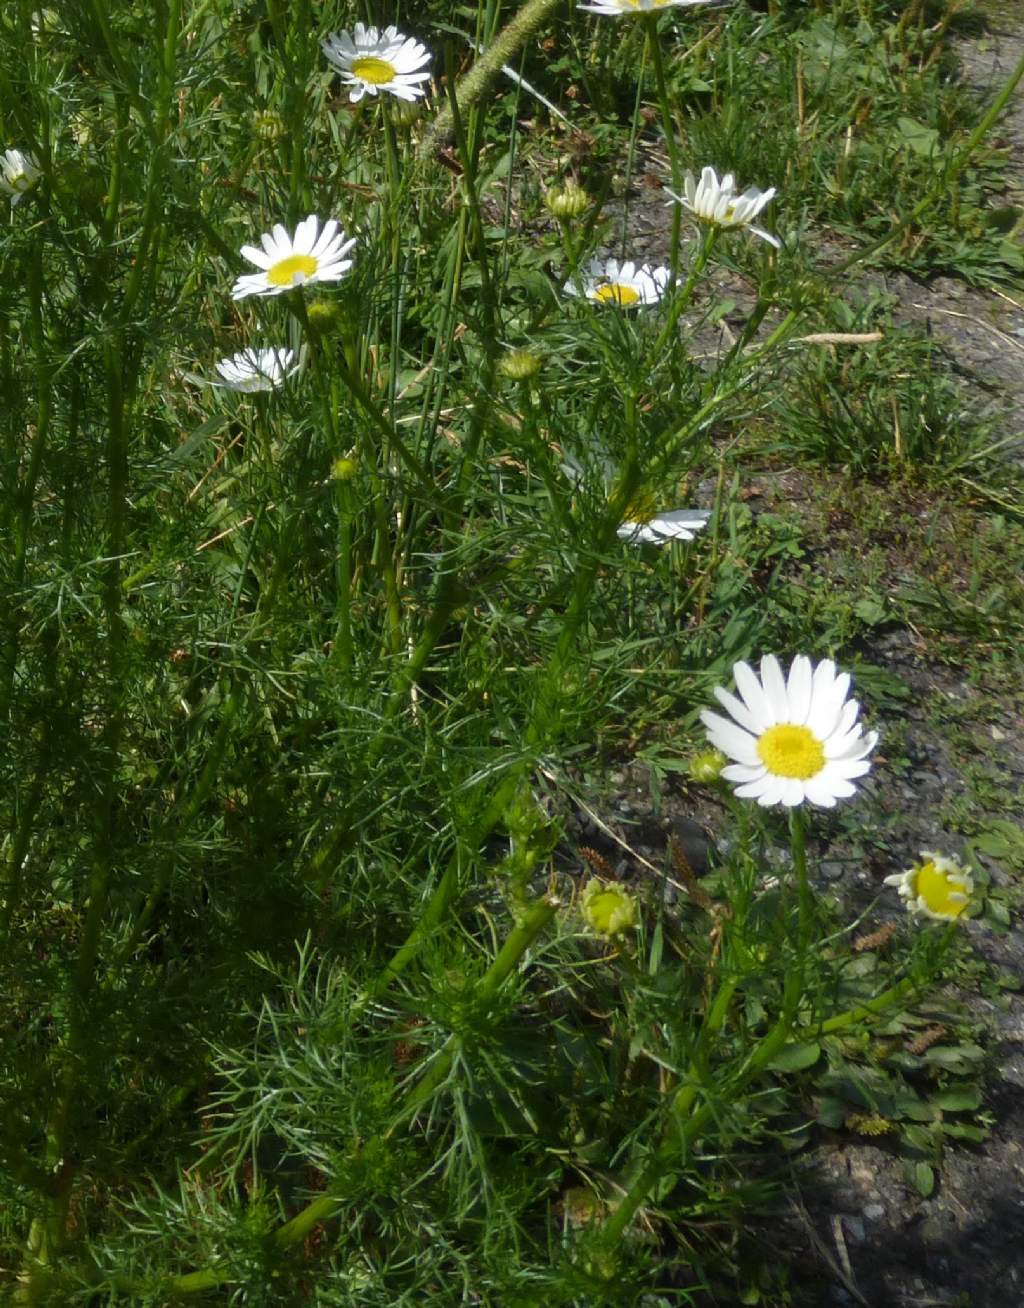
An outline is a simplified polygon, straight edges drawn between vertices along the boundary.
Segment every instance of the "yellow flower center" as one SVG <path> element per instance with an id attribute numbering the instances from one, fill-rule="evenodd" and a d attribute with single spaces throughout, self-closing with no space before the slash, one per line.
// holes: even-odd
<path id="1" fill-rule="evenodd" d="M 824 744 L 805 726 L 792 724 L 778 724 L 766 729 L 757 741 L 757 751 L 764 764 L 773 775 L 800 780 L 807 780 L 820 772 L 825 762 Z"/>
<path id="2" fill-rule="evenodd" d="M 650 492 L 642 491 L 637 493 L 628 505 L 625 512 L 624 521 L 628 523 L 639 524 L 646 524 L 653 520 L 657 512 L 656 500 Z"/>
<path id="3" fill-rule="evenodd" d="M 593 289 L 592 298 L 602 303 L 613 302 L 623 306 L 630 306 L 640 301 L 640 294 L 632 287 L 618 283 L 605 283 Z"/>
<path id="4" fill-rule="evenodd" d="M 274 264 L 267 272 L 267 278 L 272 285 L 284 287 L 302 283 L 314 274 L 318 267 L 318 260 L 311 255 L 295 253 Z"/>
<path id="5" fill-rule="evenodd" d="M 396 76 L 396 68 L 388 61 L 375 56 L 366 56 L 355 59 L 352 64 L 352 74 L 364 82 L 377 86 L 386 84 L 394 80 Z"/>
<path id="6" fill-rule="evenodd" d="M 969 893 L 966 883 L 940 870 L 933 861 L 929 860 L 916 869 L 915 888 L 917 896 L 922 899 L 930 911 L 944 917 L 957 918 L 966 910 Z"/>

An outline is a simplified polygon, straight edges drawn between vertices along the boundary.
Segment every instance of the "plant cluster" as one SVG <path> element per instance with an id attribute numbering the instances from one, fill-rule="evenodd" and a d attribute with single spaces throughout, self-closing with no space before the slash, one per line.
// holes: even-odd
<path id="1" fill-rule="evenodd" d="M 753 27 L 813 51 L 820 23 L 856 43 L 884 5 L 841 3 L 828 19 L 772 3 L 770 17 L 695 0 L 601 0 L 571 9 L 571 43 L 586 70 L 634 54 L 633 112 L 603 138 L 627 174 L 657 123 L 664 152 L 665 263 L 623 246 L 608 255 L 612 207 L 572 158 L 532 191 L 521 120 L 539 101 L 528 60 L 561 35 L 554 0 L 427 6 L 383 28 L 348 4 L 166 0 L 148 8 L 73 0 L 58 11 L 17 0 L 0 18 L 1 187 L 12 203 L 3 257 L 0 717 L 4 724 L 0 1130 L 0 1277 L 16 1303 L 618 1304 L 686 1303 L 737 1266 L 740 1218 L 769 1192 L 771 1150 L 819 1121 L 900 1122 L 921 1167 L 979 1104 L 970 1044 L 909 1054 L 935 1070 L 927 1096 L 894 1079 L 921 1071 L 890 1051 L 856 1079 L 839 1067 L 902 1032 L 978 899 L 972 870 L 941 850 L 893 878 L 915 918 L 872 953 L 814 892 L 807 856 L 813 821 L 855 795 L 877 744 L 824 633 L 769 614 L 764 597 L 799 547 L 782 525 L 752 520 L 733 482 L 742 435 L 777 414 L 796 360 L 825 349 L 814 402 L 836 404 L 835 353 L 872 344 L 827 322 L 828 283 L 803 265 L 799 178 L 741 190 L 735 178 L 767 180 L 716 105 Z M 691 746 L 700 716 L 710 737 L 691 775 L 730 812 L 730 844 L 703 881 L 677 849 L 647 882 L 567 849 L 563 831 L 580 768 L 651 719 L 676 722 Z M 966 176 L 1024 64 L 912 208 L 858 251 L 878 258 L 928 217 L 937 193 Z M 740 261 L 754 290 L 725 347 L 709 355 L 700 342 L 725 316 L 713 278 Z M 870 451 L 855 411 L 835 447 Z M 681 109 L 707 95 L 712 110 L 685 136 Z M 825 1057 L 833 1077 L 816 1103 L 806 1076 Z M 927 58 L 907 20 L 895 49 Z"/>

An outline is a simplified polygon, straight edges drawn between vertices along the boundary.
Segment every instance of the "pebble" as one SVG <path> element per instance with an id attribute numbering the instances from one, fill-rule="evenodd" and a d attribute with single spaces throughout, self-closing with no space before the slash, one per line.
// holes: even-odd
<path id="1" fill-rule="evenodd" d="M 870 1221 L 875 1221 L 879 1220 L 885 1216 L 885 1206 L 879 1203 L 873 1203 L 866 1206 L 863 1210 L 863 1216 Z"/>

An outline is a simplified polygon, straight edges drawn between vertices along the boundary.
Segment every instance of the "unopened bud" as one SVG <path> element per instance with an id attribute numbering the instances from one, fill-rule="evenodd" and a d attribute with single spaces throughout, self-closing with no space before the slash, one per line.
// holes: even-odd
<path id="1" fill-rule="evenodd" d="M 498 371 L 501 376 L 516 381 L 525 381 L 535 376 L 542 366 L 542 361 L 539 356 L 526 349 L 513 349 L 505 353 L 498 363 Z"/>
<path id="2" fill-rule="evenodd" d="M 354 478 L 358 470 L 358 464 L 355 458 L 346 456 L 335 460 L 332 466 L 332 475 L 336 481 L 347 482 Z"/>
<path id="3" fill-rule="evenodd" d="M 545 202 L 550 212 L 560 220 L 570 220 L 578 217 L 585 212 L 590 202 L 587 194 L 575 181 L 569 180 L 564 186 L 548 188 L 545 197 Z"/>
<path id="4" fill-rule="evenodd" d="M 340 328 L 343 318 L 341 308 L 337 302 L 324 299 L 317 299 L 308 304 L 307 309 L 308 322 L 313 331 L 319 334 L 324 334 Z"/>
<path id="5" fill-rule="evenodd" d="M 260 110 L 253 115 L 253 131 L 256 137 L 265 142 L 274 142 L 283 138 L 286 132 L 286 125 L 282 115 L 272 110 Z"/>
<path id="6" fill-rule="evenodd" d="M 722 768 L 729 762 L 723 752 L 716 750 L 711 750 L 695 756 L 690 762 L 688 770 L 689 775 L 692 780 L 701 784 L 710 784 L 720 779 Z"/>
<path id="7" fill-rule="evenodd" d="M 422 117 L 422 104 L 418 101 L 401 101 L 393 98 L 388 101 L 389 116 L 392 122 L 396 127 L 403 129 L 409 129 Z"/>

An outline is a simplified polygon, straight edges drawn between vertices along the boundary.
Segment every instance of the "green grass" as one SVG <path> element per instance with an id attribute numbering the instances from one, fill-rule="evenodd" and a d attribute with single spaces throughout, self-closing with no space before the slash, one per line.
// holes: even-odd
<path id="1" fill-rule="evenodd" d="M 1019 635 L 1020 490 L 930 341 L 891 327 L 887 306 L 850 288 L 862 263 L 1004 284 L 1020 273 L 1020 245 L 988 218 L 1002 172 L 978 106 L 951 80 L 943 8 L 857 2 L 669 12 L 656 26 L 558 11 L 513 56 L 516 69 L 572 126 L 508 75 L 460 105 L 450 142 L 424 156 L 423 133 L 473 58 L 467 35 L 487 47 L 514 11 L 434 3 L 383 15 L 432 47 L 436 82 L 426 106 L 407 114 L 389 97 L 353 108 L 319 52 L 321 38 L 368 16 L 354 6 L 183 0 L 35 9 L 21 0 L 0 18 L 1 144 L 33 152 L 42 175 L 0 230 L 0 530 L 0 713 L 3 717 L 0 1032 L 0 1286 L 16 1303 L 515 1304 L 697 1304 L 706 1288 L 783 1303 L 749 1258 L 742 1226 L 781 1183 L 772 1160 L 806 1131 L 809 1082 L 844 1051 L 821 1040 L 870 1039 L 861 1004 L 878 994 L 896 1025 L 941 962 L 944 932 L 906 928 L 871 968 L 849 952 L 849 924 L 801 883 L 805 830 L 710 790 L 693 793 L 727 809 L 731 839 L 701 894 L 667 902 L 655 879 L 632 881 L 640 927 L 617 941 L 597 937 L 578 907 L 589 871 L 564 834 L 575 798 L 599 794 L 610 766 L 646 748 L 676 777 L 705 745 L 697 714 L 737 661 L 769 651 L 853 660 L 865 635 L 887 621 L 923 623 L 944 652 L 968 643 L 1008 659 Z M 666 110 L 682 168 L 708 164 L 780 193 L 761 219 L 784 248 L 682 222 L 676 286 L 661 304 L 630 313 L 563 294 L 572 269 L 651 226 L 659 264 L 673 247 Z M 272 298 L 231 300 L 242 245 L 311 214 L 336 217 L 358 241 L 344 279 Z M 272 394 L 238 395 L 189 380 L 247 345 L 295 349 L 303 367 Z M 699 506 L 712 516 L 693 543 L 634 547 L 615 534 L 641 510 Z M 745 499 L 752 480 L 792 467 L 851 514 L 840 529 L 815 510 Z M 953 529 L 920 539 L 893 505 L 940 488 Z M 560 226 L 543 197 L 570 177 L 587 189 L 590 208 Z M 796 872 L 776 890 L 761 884 L 766 851 L 790 843 Z M 865 659 L 864 695 L 875 722 L 895 707 Z M 880 329 L 879 344 L 806 344 L 803 335 Z M 709 355 L 706 329 L 727 313 L 735 344 Z M 914 558 L 894 587 L 882 531 Z M 750 297 L 727 311 L 712 275 L 738 279 Z M 521 348 L 541 367 L 517 381 L 504 362 Z M 939 1158 L 938 1128 L 918 1157 Z"/>

